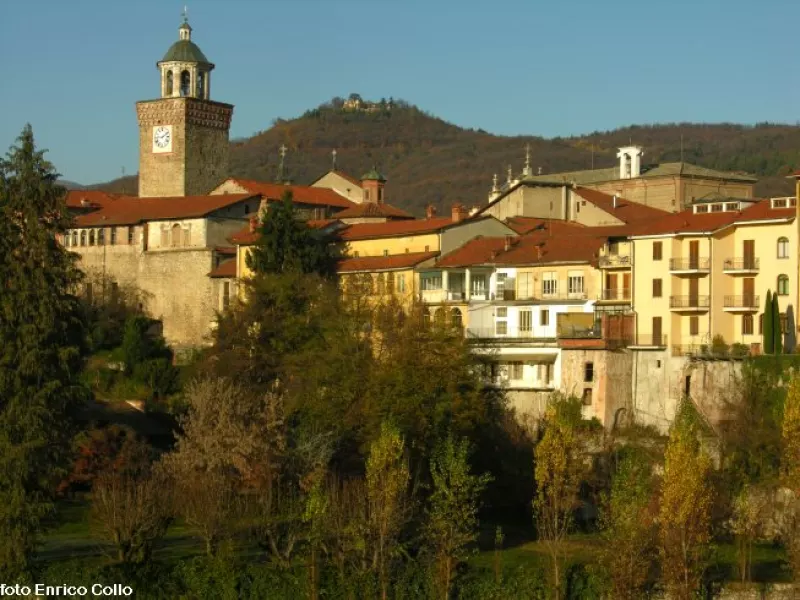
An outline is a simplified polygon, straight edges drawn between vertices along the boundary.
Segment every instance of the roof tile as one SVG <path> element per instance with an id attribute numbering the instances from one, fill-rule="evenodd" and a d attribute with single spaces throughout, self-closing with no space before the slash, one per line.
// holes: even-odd
<path id="1" fill-rule="evenodd" d="M 386 256 L 352 257 L 348 257 L 339 261 L 337 268 L 337 272 L 342 273 L 351 272 L 408 269 L 420 264 L 437 256 L 439 252 L 417 252 Z"/>

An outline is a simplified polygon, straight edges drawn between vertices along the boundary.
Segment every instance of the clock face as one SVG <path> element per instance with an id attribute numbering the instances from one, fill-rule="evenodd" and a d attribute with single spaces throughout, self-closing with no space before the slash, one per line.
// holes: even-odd
<path id="1" fill-rule="evenodd" d="M 172 126 L 168 125 L 163 125 L 161 126 L 155 126 L 153 130 L 153 152 L 167 152 L 171 151 L 172 143 Z"/>

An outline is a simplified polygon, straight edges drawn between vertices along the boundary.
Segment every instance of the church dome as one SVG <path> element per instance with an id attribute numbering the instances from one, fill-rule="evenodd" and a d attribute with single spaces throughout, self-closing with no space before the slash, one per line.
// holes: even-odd
<path id="1" fill-rule="evenodd" d="M 189 39 L 182 39 L 173 43 L 163 58 L 161 62 L 193 62 L 207 64 L 211 64 L 197 45 Z"/>

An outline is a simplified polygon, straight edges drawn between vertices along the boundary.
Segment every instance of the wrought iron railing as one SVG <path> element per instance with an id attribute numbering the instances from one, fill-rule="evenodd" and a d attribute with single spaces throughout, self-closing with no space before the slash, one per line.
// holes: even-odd
<path id="1" fill-rule="evenodd" d="M 628 255 L 608 255 L 599 257 L 599 265 L 601 268 L 620 267 L 628 267 L 632 265 L 632 258 Z"/>
<path id="2" fill-rule="evenodd" d="M 631 290 L 627 288 L 623 289 L 606 289 L 602 290 L 599 299 L 602 300 L 624 300 L 626 301 L 631 299 Z"/>
<path id="3" fill-rule="evenodd" d="M 670 308 L 708 308 L 710 304 L 710 297 L 707 295 L 675 295 L 670 297 Z"/>
<path id="4" fill-rule="evenodd" d="M 760 296 L 751 294 L 749 295 L 743 295 L 739 296 L 733 295 L 728 295 L 724 296 L 723 306 L 726 308 L 750 308 L 757 309 L 760 305 Z"/>
<path id="5" fill-rule="evenodd" d="M 676 258 L 670 259 L 670 270 L 675 271 L 705 271 L 709 270 L 710 262 L 708 257 L 690 257 L 688 258 Z"/>
<path id="6" fill-rule="evenodd" d="M 728 258 L 723 261 L 723 270 L 730 271 L 755 271 L 759 270 L 759 258 L 747 257 L 749 258 Z"/>

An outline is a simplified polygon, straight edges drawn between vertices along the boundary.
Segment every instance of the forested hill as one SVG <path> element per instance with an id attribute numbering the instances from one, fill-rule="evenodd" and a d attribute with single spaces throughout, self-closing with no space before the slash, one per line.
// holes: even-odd
<path id="1" fill-rule="evenodd" d="M 334 100 L 292 120 L 276 119 L 271 128 L 246 139 L 232 141 L 231 176 L 273 181 L 277 173 L 280 145 L 285 144 L 288 149 L 286 160 L 288 174 L 295 183 L 307 184 L 331 168 L 331 150 L 337 148 L 337 168 L 357 177 L 375 164 L 387 177 L 387 201 L 420 214 L 429 202 L 443 209 L 456 200 L 471 206 L 485 202 L 493 173 L 497 172 L 503 182 L 509 163 L 518 173 L 523 165 L 525 144 L 530 144 L 534 173 L 541 167 L 543 173 L 590 168 L 614 166 L 617 147 L 631 143 L 645 147 L 645 164 L 680 160 L 682 138 L 684 161 L 715 169 L 748 172 L 760 177 L 756 192 L 762 196 L 790 194 L 794 188 L 784 176 L 800 164 L 800 127 L 780 124 L 761 124 L 754 126 L 727 124 L 674 124 L 633 126 L 575 137 L 546 139 L 532 136 L 497 136 L 481 130 L 463 129 L 403 102 L 395 102 L 390 110 L 377 103 L 374 112 L 342 110 L 340 100 Z M 130 193 L 135 189 L 135 177 L 95 186 Z"/>

